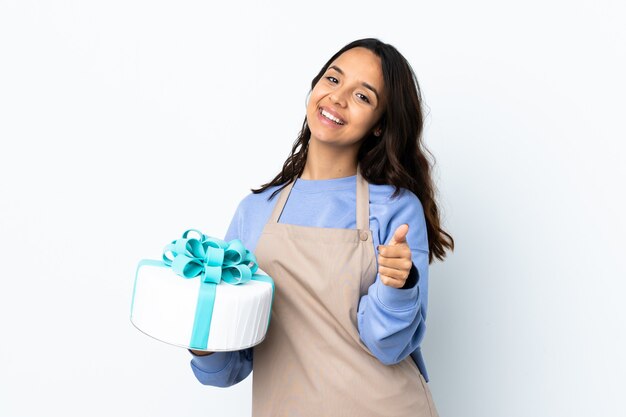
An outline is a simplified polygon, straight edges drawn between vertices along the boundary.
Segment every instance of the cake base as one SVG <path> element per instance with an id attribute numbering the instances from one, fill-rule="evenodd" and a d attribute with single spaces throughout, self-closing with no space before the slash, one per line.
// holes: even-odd
<path id="1" fill-rule="evenodd" d="M 248 283 L 236 285 L 221 283 L 216 286 L 215 300 L 211 317 L 209 335 L 205 350 L 190 346 L 200 287 L 200 278 L 186 279 L 178 276 L 169 268 L 150 265 L 141 265 L 137 272 L 131 308 L 131 322 L 140 331 L 160 341 L 184 348 L 205 351 L 231 351 L 245 349 L 260 343 L 264 339 L 269 323 L 273 291 L 272 280 L 259 268 Z"/>

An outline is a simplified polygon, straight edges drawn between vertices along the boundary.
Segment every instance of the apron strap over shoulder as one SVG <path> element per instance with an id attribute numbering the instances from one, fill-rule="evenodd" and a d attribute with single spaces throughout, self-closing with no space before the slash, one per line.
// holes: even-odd
<path id="1" fill-rule="evenodd" d="M 295 183 L 296 179 L 295 179 L 285 186 L 278 196 L 278 200 L 275 205 L 272 214 L 269 219 L 267 223 L 277 223 L 280 216 L 285 205 L 289 195 L 292 188 Z"/>
<path id="2" fill-rule="evenodd" d="M 360 169 L 360 163 L 357 163 L 357 174 L 356 178 L 357 182 L 356 199 L 356 207 L 357 229 L 367 231 L 369 230 L 369 183 L 362 177 Z"/>

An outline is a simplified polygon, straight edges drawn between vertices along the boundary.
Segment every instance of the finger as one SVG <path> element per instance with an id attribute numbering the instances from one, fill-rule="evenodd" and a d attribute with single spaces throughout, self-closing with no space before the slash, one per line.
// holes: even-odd
<path id="1" fill-rule="evenodd" d="M 405 258 L 410 259 L 412 255 L 409 247 L 406 243 L 401 245 L 396 245 L 392 246 L 386 245 L 380 245 L 378 248 L 378 254 L 388 258 Z"/>
<path id="2" fill-rule="evenodd" d="M 406 235 L 408 234 L 408 230 L 409 228 L 408 224 L 401 224 L 396 230 L 393 235 L 391 240 L 388 245 L 394 245 L 402 243 L 406 243 Z"/>
<path id="3" fill-rule="evenodd" d="M 403 270 L 381 266 L 380 266 L 378 270 L 380 275 L 382 276 L 383 275 L 389 277 L 393 279 L 405 281 L 408 277 L 410 270 Z"/>
<path id="4" fill-rule="evenodd" d="M 400 280 L 384 275 L 380 275 L 380 279 L 381 281 L 384 285 L 396 288 L 402 288 L 407 280 Z"/>
<path id="5" fill-rule="evenodd" d="M 410 270 L 412 266 L 412 260 L 404 258 L 389 258 L 378 256 L 378 265 L 400 270 Z"/>

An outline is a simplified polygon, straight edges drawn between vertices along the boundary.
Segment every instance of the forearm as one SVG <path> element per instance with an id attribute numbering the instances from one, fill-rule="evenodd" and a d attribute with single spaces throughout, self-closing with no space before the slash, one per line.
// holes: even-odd
<path id="1" fill-rule="evenodd" d="M 408 285 L 401 289 L 384 285 L 379 279 L 369 288 L 368 293 L 361 298 L 357 318 L 358 329 L 361 339 L 373 355 L 377 357 L 383 364 L 394 364 L 402 360 L 418 347 L 423 337 L 425 330 L 425 317 L 421 290 L 426 284 L 420 281 L 425 277 L 410 277 L 407 281 Z M 417 268 L 412 268 L 413 274 L 417 274 Z"/>

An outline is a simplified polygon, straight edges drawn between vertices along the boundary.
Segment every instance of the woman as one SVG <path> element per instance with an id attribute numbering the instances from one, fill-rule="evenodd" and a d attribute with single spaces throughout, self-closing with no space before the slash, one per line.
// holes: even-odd
<path id="1" fill-rule="evenodd" d="M 419 87 L 410 65 L 394 47 L 373 38 L 354 41 L 336 53 L 313 80 L 303 128 L 281 172 L 271 181 L 241 200 L 224 240 L 239 238 L 256 256 L 260 267 L 275 280 L 276 289 L 271 324 L 264 342 L 250 350 L 217 353 L 193 352 L 192 368 L 200 383 L 217 386 L 231 386 L 249 375 L 254 365 L 253 390 L 253 416 L 437 416 L 427 384 L 428 378 L 419 346 L 424 336 L 428 285 L 428 264 L 453 249 L 454 241 L 440 226 L 430 166 L 421 142 L 423 120 Z"/>

